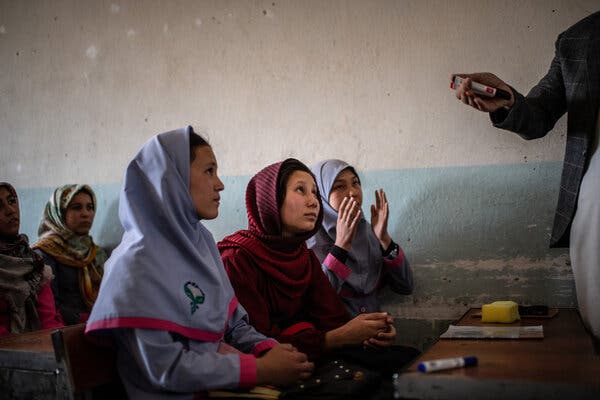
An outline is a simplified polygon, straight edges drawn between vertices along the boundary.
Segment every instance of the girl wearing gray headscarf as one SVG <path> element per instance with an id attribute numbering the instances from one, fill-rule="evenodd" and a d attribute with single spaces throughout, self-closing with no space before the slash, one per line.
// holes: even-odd
<path id="1" fill-rule="evenodd" d="M 202 221 L 217 218 L 223 184 L 217 174 L 217 161 L 210 145 L 188 127 L 155 136 L 146 143 L 127 168 L 120 197 L 119 214 L 125 231 L 122 240 L 105 265 L 105 273 L 99 293 L 86 327 L 86 333 L 93 337 L 111 336 L 117 344 L 117 366 L 129 399 L 196 399 L 212 390 L 250 388 L 258 384 L 286 385 L 308 377 L 314 365 L 289 344 L 279 344 L 259 333 L 248 323 L 247 313 L 238 301 L 226 273 L 212 235 Z"/>
<path id="2" fill-rule="evenodd" d="M 360 314 L 380 311 L 377 295 L 379 290 L 388 283 L 394 292 L 401 294 L 411 294 L 413 289 L 413 281 L 412 270 L 401 247 L 392 240 L 387 229 L 389 210 L 385 192 L 381 189 L 376 191 L 376 203 L 371 206 L 371 223 L 367 222 L 361 209 L 363 197 L 360 179 L 354 168 L 342 160 L 331 159 L 320 162 L 312 168 L 322 198 L 324 215 L 321 229 L 307 243 L 321 261 L 323 270 L 353 316 Z"/>

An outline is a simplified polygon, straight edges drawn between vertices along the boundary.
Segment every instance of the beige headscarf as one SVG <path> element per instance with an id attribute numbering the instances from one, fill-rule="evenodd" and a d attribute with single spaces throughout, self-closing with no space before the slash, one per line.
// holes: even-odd
<path id="1" fill-rule="evenodd" d="M 107 258 L 105 251 L 93 243 L 91 235 L 77 235 L 66 226 L 65 219 L 66 210 L 75 195 L 83 191 L 91 196 L 95 209 L 97 204 L 95 194 L 89 185 L 63 185 L 56 189 L 46 205 L 38 231 L 39 239 L 31 248 L 38 248 L 49 254 L 62 264 L 79 269 L 79 285 L 82 298 L 87 307 L 91 309 L 97 297 L 103 273 L 103 265 Z"/>

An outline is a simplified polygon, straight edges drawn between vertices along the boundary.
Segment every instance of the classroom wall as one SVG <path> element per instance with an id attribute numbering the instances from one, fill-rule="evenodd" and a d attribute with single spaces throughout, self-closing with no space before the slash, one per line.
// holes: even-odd
<path id="1" fill-rule="evenodd" d="M 372 202 L 374 189 L 384 187 L 391 206 L 390 231 L 412 262 L 417 286 L 412 296 L 384 295 L 384 307 L 395 315 L 404 340 L 423 347 L 465 309 L 491 300 L 510 299 L 522 302 L 574 307 L 576 302 L 568 251 L 548 249 L 564 151 L 565 118 L 543 139 L 527 142 L 513 134 L 492 128 L 488 116 L 462 106 L 449 88 L 450 72 L 492 71 L 524 93 L 546 72 L 553 55 L 555 37 L 574 22 L 600 8 L 598 0 L 458 1 L 280 1 L 115 1 L 22 1 L 0 0 L 0 132 L 0 179 L 15 183 L 21 199 L 22 229 L 34 241 L 41 211 L 53 188 L 69 181 L 92 184 L 99 199 L 97 218 L 92 232 L 97 243 L 114 248 L 122 231 L 118 221 L 118 195 L 125 167 L 137 150 L 154 134 L 190 124 L 209 138 L 220 162 L 220 173 L 226 186 L 219 219 L 207 223 L 216 239 L 246 226 L 244 191 L 250 176 L 265 165 L 292 156 L 311 164 L 325 158 L 343 158 L 357 167 L 363 178 L 366 201 Z"/>

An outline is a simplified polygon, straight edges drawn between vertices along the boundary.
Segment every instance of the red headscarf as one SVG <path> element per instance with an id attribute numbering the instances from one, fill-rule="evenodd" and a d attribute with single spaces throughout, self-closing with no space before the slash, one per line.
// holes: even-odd
<path id="1" fill-rule="evenodd" d="M 305 240 L 315 234 L 322 222 L 321 206 L 314 230 L 289 238 L 283 238 L 280 210 L 285 195 L 286 177 L 298 170 L 310 172 L 305 165 L 294 159 L 268 166 L 251 179 L 246 192 L 246 202 L 248 217 L 248 229 L 239 231 L 223 239 L 218 245 L 231 282 L 242 305 L 246 308 L 252 325 L 259 331 L 284 343 L 291 343 L 312 358 L 318 358 L 324 350 L 326 332 L 344 325 L 350 318 L 345 306 L 321 269 L 321 265 L 313 251 L 308 249 Z"/>
<path id="2" fill-rule="evenodd" d="M 248 219 L 248 229 L 239 231 L 223 239 L 218 245 L 223 256 L 227 249 L 243 249 L 256 266 L 273 278 L 273 282 L 284 297 L 293 298 L 300 296 L 305 292 L 311 279 L 311 273 L 314 269 L 309 267 L 315 262 L 320 268 L 320 263 L 312 251 L 308 250 L 305 241 L 317 232 L 321 224 L 323 216 L 321 200 L 319 196 L 319 214 L 313 230 L 297 236 L 291 239 L 282 237 L 280 209 L 278 202 L 278 183 L 282 170 L 292 168 L 296 170 L 302 170 L 312 175 L 308 168 L 295 159 L 289 159 L 267 166 L 253 177 L 248 184 L 246 194 L 246 204 Z"/>

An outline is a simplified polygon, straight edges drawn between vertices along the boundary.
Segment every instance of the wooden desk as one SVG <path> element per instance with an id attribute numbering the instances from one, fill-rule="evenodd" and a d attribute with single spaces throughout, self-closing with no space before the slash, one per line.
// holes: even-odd
<path id="1" fill-rule="evenodd" d="M 592 399 L 600 399 L 600 356 L 594 354 L 592 340 L 584 329 L 577 310 L 571 309 L 560 309 L 557 315 L 550 319 L 525 318 L 511 325 L 543 325 L 545 339 L 508 340 L 504 339 L 492 340 L 487 339 L 473 340 L 442 339 L 425 352 L 399 376 L 395 383 L 395 398 L 420 399 Z M 478 366 L 430 373 L 419 373 L 416 366 L 422 361 L 444 358 L 478 356 Z M 481 309 L 471 309 L 458 321 L 457 325 L 507 326 L 507 324 L 484 324 L 479 320 L 470 316 Z"/>
<path id="2" fill-rule="evenodd" d="M 10 336 L 0 337 L 0 397 L 4 399 L 23 399 L 27 398 L 42 399 L 72 399 L 73 395 L 70 389 L 69 380 L 66 365 L 61 362 L 57 362 L 51 338 L 52 328 L 39 331 Z"/>
<path id="3" fill-rule="evenodd" d="M 112 348 L 98 346 L 88 340 L 84 335 L 85 323 L 57 329 L 50 329 L 10 336 L 0 337 L 0 398 L 8 400 L 27 399 L 102 399 L 106 398 L 115 399 L 125 398 L 125 393 L 120 383 L 116 369 L 116 353 Z"/>

